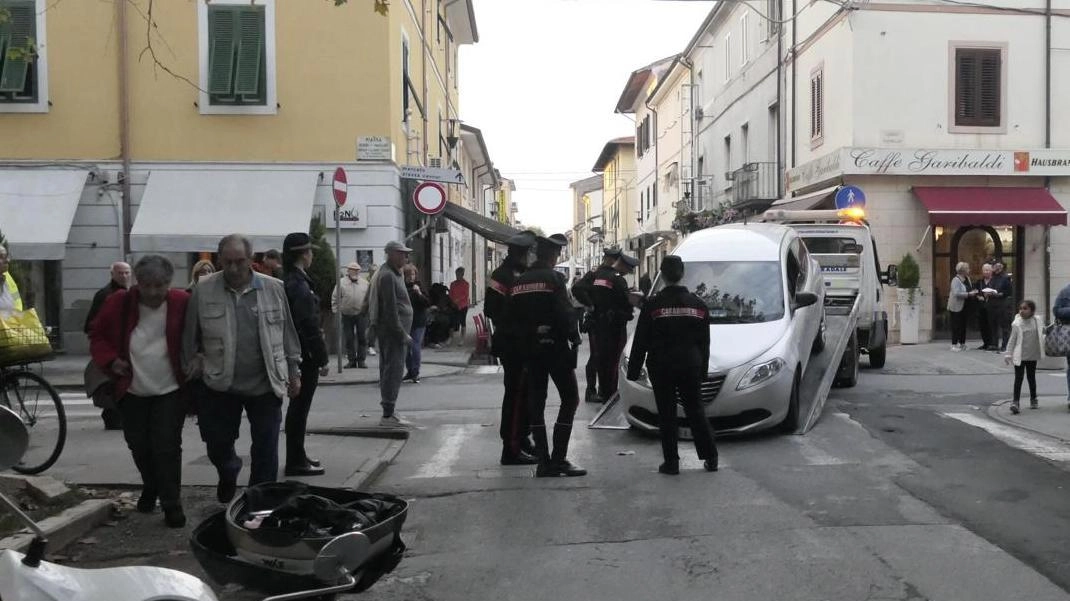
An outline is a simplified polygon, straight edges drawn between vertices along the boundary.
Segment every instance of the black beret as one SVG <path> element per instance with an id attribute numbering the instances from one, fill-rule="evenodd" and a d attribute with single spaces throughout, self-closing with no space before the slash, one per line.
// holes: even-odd
<path id="1" fill-rule="evenodd" d="M 306 250 L 312 248 L 312 240 L 308 233 L 301 232 L 295 232 L 287 235 L 284 240 L 283 247 L 283 252 L 297 251 Z"/>

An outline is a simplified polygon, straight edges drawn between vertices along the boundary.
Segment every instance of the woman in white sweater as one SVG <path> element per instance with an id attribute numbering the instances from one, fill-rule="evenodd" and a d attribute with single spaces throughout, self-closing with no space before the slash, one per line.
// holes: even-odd
<path id="1" fill-rule="evenodd" d="M 1011 413 L 1019 414 L 1019 404 L 1023 375 L 1027 377 L 1030 391 L 1030 409 L 1037 409 L 1038 405 L 1035 376 L 1037 364 L 1043 357 L 1043 337 L 1044 324 L 1035 316 L 1036 306 L 1032 300 L 1025 300 L 1019 306 L 1019 312 L 1012 324 L 1005 361 L 1014 364 L 1015 374 Z"/>

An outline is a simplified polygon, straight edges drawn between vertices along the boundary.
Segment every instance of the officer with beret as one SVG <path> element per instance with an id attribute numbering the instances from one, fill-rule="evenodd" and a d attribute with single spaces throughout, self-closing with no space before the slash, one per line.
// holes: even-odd
<path id="1" fill-rule="evenodd" d="M 638 260 L 622 253 L 611 267 L 600 267 L 595 273 L 590 290 L 590 296 L 594 304 L 593 321 L 597 333 L 595 342 L 598 348 L 593 351 L 597 357 L 598 387 L 598 396 L 605 401 L 611 400 L 617 392 L 620 361 L 627 337 L 627 322 L 634 318 L 634 310 L 628 285 L 623 276 L 632 272 L 638 264 Z"/>
<path id="2" fill-rule="evenodd" d="M 506 241 L 508 253 L 501 265 L 492 272 L 485 295 L 484 315 L 491 320 L 493 328 L 490 352 L 500 360 L 504 374 L 504 393 L 501 415 L 500 435 L 503 445 L 500 463 L 504 465 L 530 465 L 538 462 L 532 453 L 534 449 L 528 438 L 530 431 L 528 411 L 525 401 L 526 389 L 521 348 L 523 340 L 517 336 L 515 320 L 511 319 L 508 310 L 508 303 L 510 292 L 517 278 L 527 270 L 529 252 L 534 245 L 536 237 L 534 233 L 527 231 L 515 235 Z"/>
<path id="3" fill-rule="evenodd" d="M 591 297 L 591 289 L 597 269 L 588 272 L 573 286 L 571 291 L 574 298 L 585 306 L 586 310 L 580 325 L 581 332 L 587 332 L 589 343 L 589 356 L 585 368 L 586 391 L 584 397 L 586 402 L 603 402 L 602 398 L 598 396 L 597 389 L 598 360 L 597 351 L 598 347 L 596 342 L 597 330 L 593 318 L 594 302 Z M 613 246 L 603 249 L 603 261 L 599 267 L 612 268 L 623 253 L 619 247 Z"/>
<path id="4" fill-rule="evenodd" d="M 578 386 L 575 376 L 576 358 L 580 337 L 573 318 L 564 275 L 554 269 L 562 249 L 568 243 L 564 236 L 557 234 L 548 238 L 538 237 L 536 241 L 536 260 L 532 268 L 519 277 L 512 289 L 509 304 L 510 314 L 516 316 L 520 339 L 524 342 L 525 360 L 528 382 L 528 405 L 538 464 L 535 477 L 582 476 L 588 472 L 566 459 L 573 421 L 579 402 Z M 553 432 L 553 449 L 549 448 L 544 414 L 550 378 L 555 383 L 561 402 Z"/>
<path id="5" fill-rule="evenodd" d="M 640 314 L 627 368 L 627 380 L 636 381 L 641 377 L 644 361 L 654 393 L 658 410 L 664 461 L 659 467 L 659 472 L 671 475 L 679 474 L 677 399 L 681 402 L 691 428 L 697 452 L 707 471 L 717 471 L 718 457 L 710 424 L 705 415 L 701 401 L 701 385 L 708 371 L 710 334 L 708 306 L 680 283 L 684 274 L 684 265 L 679 256 L 669 255 L 664 258 L 660 270 L 662 280 L 666 285 L 654 296 L 648 299 Z"/>

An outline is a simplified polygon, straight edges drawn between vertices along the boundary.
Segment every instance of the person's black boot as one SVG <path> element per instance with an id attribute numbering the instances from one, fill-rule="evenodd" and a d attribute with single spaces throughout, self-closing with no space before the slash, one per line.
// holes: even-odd
<path id="1" fill-rule="evenodd" d="M 718 459 L 716 455 L 710 459 L 704 460 L 704 469 L 708 472 L 714 472 L 718 471 Z"/>
<path id="2" fill-rule="evenodd" d="M 155 509 L 157 502 L 157 493 L 151 490 L 143 489 L 140 497 L 137 502 L 136 508 L 139 513 L 152 513 Z"/>
<path id="3" fill-rule="evenodd" d="M 236 481 L 221 479 L 217 485 L 217 491 L 216 489 L 218 503 L 229 504 L 233 499 L 237 491 L 237 486 Z"/>
<path id="4" fill-rule="evenodd" d="M 678 461 L 669 461 L 667 460 L 660 464 L 658 468 L 658 472 L 662 474 L 671 475 L 679 475 L 679 466 Z"/>
<path id="5" fill-rule="evenodd" d="M 578 477 L 587 475 L 587 470 L 579 466 L 572 463 L 567 459 L 555 464 L 559 476 L 570 477 Z"/>
<path id="6" fill-rule="evenodd" d="M 183 528 L 186 524 L 186 517 L 181 506 L 164 507 L 164 521 L 166 526 L 170 528 Z"/>
<path id="7" fill-rule="evenodd" d="M 507 450 L 503 450 L 500 460 L 500 464 L 504 466 L 527 465 L 535 465 L 539 463 L 538 458 L 532 455 L 527 453 L 522 450 L 515 454 L 512 453 Z"/>

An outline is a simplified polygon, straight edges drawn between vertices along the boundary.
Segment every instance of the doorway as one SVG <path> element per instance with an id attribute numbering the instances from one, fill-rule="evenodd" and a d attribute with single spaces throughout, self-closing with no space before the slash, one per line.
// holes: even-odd
<path id="1" fill-rule="evenodd" d="M 1011 277 L 1016 298 L 1022 298 L 1023 273 L 1019 258 L 1024 256 L 1024 241 L 1023 228 L 1019 226 L 965 226 L 957 227 L 933 226 L 933 339 L 950 339 L 950 325 L 947 307 L 951 279 L 955 276 L 955 265 L 961 261 L 970 264 L 969 276 L 972 283 L 982 278 L 982 266 L 987 262 L 998 260 L 1004 264 L 1006 273 Z M 967 335 L 974 341 L 979 335 L 976 320 L 971 317 L 968 321 Z"/>

